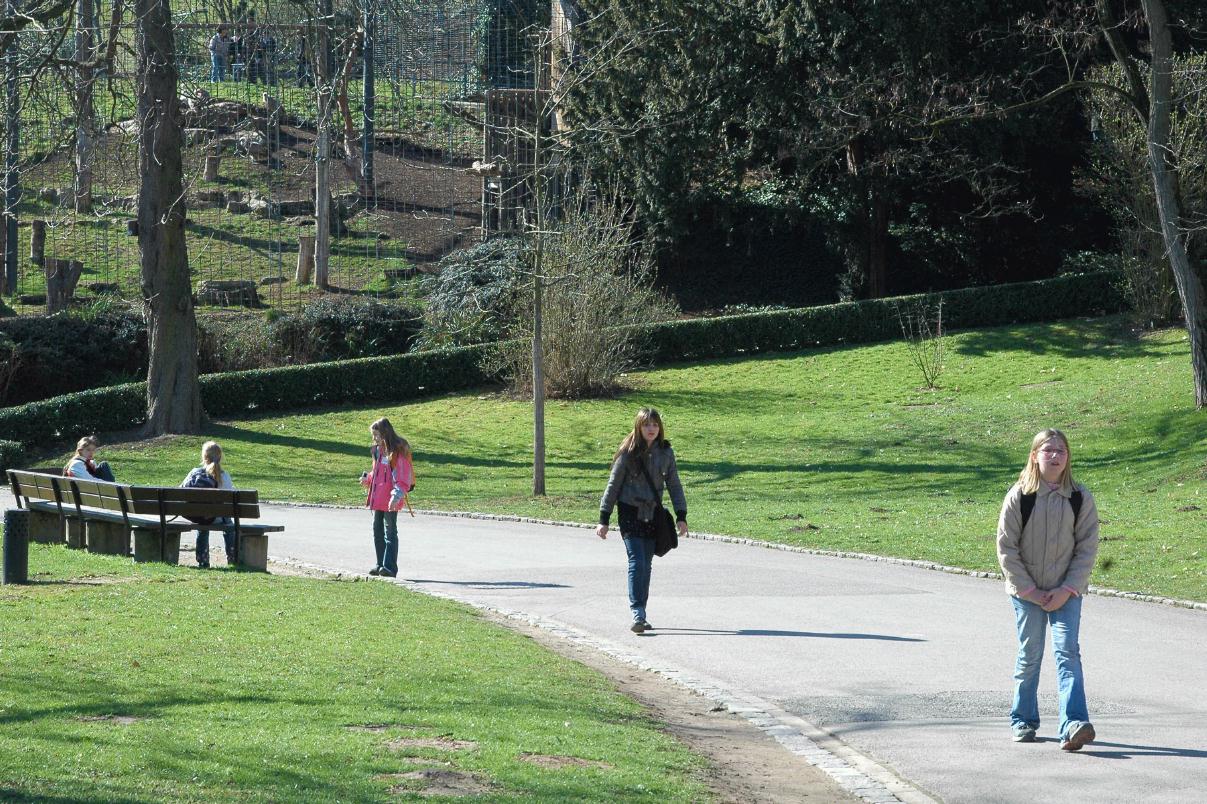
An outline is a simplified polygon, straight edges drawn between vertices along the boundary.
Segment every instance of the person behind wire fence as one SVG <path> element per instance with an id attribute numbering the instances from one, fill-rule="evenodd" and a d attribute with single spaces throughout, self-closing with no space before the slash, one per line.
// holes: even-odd
<path id="1" fill-rule="evenodd" d="M 223 450 L 217 442 L 207 440 L 201 448 L 201 465 L 191 470 L 180 486 L 191 488 L 210 488 L 234 490 L 233 482 L 229 474 L 222 468 Z M 233 567 L 237 562 L 237 541 L 233 519 L 226 517 L 219 517 L 204 523 L 222 526 L 227 564 Z M 195 549 L 195 559 L 199 568 L 210 568 L 209 537 L 210 530 L 203 526 L 197 530 Z"/>
<path id="2" fill-rule="evenodd" d="M 227 69 L 230 62 L 231 48 L 230 30 L 229 26 L 223 24 L 218 26 L 216 33 L 209 40 L 208 47 L 211 57 L 211 65 L 210 82 L 215 83 L 225 81 Z"/>
<path id="3" fill-rule="evenodd" d="M 687 507 L 671 443 L 666 437 L 661 416 L 656 409 L 644 407 L 637 412 L 632 430 L 623 440 L 614 456 L 608 482 L 600 503 L 600 515 L 596 533 L 599 538 L 606 539 L 613 507 L 618 507 L 618 523 L 628 560 L 627 578 L 629 603 L 632 615 L 631 631 L 639 634 L 653 629 L 647 618 L 647 608 L 655 544 L 654 515 L 664 488 L 669 490 L 680 536 L 686 538 L 688 532 L 686 519 Z"/>
<path id="4" fill-rule="evenodd" d="M 370 429 L 373 440 L 371 451 L 373 462 L 371 470 L 361 474 L 361 484 L 368 491 L 366 504 L 374 513 L 373 534 L 377 565 L 368 572 L 371 576 L 396 577 L 398 571 L 397 560 L 399 544 L 397 523 L 398 513 L 406 504 L 408 494 L 414 487 L 414 472 L 411 447 L 407 441 L 398 435 L 386 417 L 374 421 Z"/>
<path id="5" fill-rule="evenodd" d="M 1094 498 L 1086 487 L 1072 480 L 1069 441 L 1061 431 L 1047 428 L 1034 436 L 1026 464 L 1016 484 L 1005 495 L 998 526 L 997 553 L 1014 609 L 1019 647 L 1016 661 L 1014 694 L 1010 716 L 1014 742 L 1035 742 L 1040 722 L 1038 690 L 1046 629 L 1050 627 L 1058 684 L 1060 749 L 1075 752 L 1097 737 L 1088 715 L 1079 637 L 1082 606 L 1099 545 L 1099 519 Z"/>

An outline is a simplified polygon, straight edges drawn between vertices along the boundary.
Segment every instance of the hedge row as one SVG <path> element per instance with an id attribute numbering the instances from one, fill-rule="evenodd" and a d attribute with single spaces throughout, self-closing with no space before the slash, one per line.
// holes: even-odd
<path id="1" fill-rule="evenodd" d="M 354 402 L 382 401 L 397 402 L 432 394 L 479 386 L 494 379 L 481 367 L 490 345 L 418 353 L 202 376 L 200 380 L 202 404 L 209 415 L 224 416 Z M 146 382 L 139 382 L 88 390 L 0 410 L 0 437 L 29 445 L 71 442 L 86 434 L 130 430 L 146 422 Z"/>
<path id="2" fill-rule="evenodd" d="M 898 312 L 911 312 L 918 304 L 943 302 L 945 327 L 956 329 L 1104 314 L 1124 309 L 1116 273 L 1101 273 L 1061 277 L 1041 281 L 790 310 L 661 323 L 644 328 L 656 363 L 769 351 L 788 351 L 818 346 L 891 340 L 902 336 Z M 384 401 L 393 403 L 432 394 L 469 389 L 496 379 L 483 368 L 484 358 L 494 346 L 489 344 L 399 355 L 202 376 L 201 399 L 209 415 L 226 416 L 336 404 Z M 145 423 L 145 383 L 133 383 L 71 394 L 0 410 L 0 438 L 27 444 L 44 444 L 74 440 L 84 434 L 131 429 Z"/>
<path id="3" fill-rule="evenodd" d="M 961 329 L 1115 313 L 1125 308 L 1118 273 L 1102 272 L 1091 274 L 1071 275 L 1032 282 L 954 290 L 931 294 L 888 298 L 788 310 L 659 323 L 645 328 L 654 363 L 661 363 L 770 351 L 790 351 L 811 347 L 884 341 L 902 338 L 900 315 L 911 313 L 924 303 L 932 308 L 942 301 L 944 329 Z"/>
<path id="4" fill-rule="evenodd" d="M 0 440 L 0 473 L 11 468 L 18 468 L 22 465 L 22 461 L 24 456 L 24 449 L 22 444 L 18 442 L 5 440 Z"/>

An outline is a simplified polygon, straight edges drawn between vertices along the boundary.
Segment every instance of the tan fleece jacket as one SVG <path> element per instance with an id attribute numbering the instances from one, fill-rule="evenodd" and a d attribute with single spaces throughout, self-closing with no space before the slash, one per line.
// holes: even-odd
<path id="1" fill-rule="evenodd" d="M 1034 507 L 1025 529 L 1021 528 L 1021 486 L 1016 483 L 1005 496 L 998 524 L 997 551 L 1009 594 L 1016 595 L 1033 589 L 1050 590 L 1066 586 L 1083 596 L 1088 590 L 1089 577 L 1095 561 L 1099 542 L 1099 519 L 1094 498 L 1084 486 L 1076 485 L 1082 494 L 1081 508 L 1074 529 L 1074 515 L 1070 499 L 1073 489 L 1067 486 L 1052 491 L 1041 481 Z"/>

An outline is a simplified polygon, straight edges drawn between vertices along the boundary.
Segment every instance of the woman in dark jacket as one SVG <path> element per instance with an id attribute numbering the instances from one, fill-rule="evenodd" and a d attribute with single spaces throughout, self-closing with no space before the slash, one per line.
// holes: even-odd
<path id="1" fill-rule="evenodd" d="M 663 488 L 669 489 L 680 536 L 687 537 L 686 504 L 671 444 L 666 438 L 661 417 L 654 408 L 641 408 L 635 417 L 633 429 L 622 442 L 614 457 L 610 477 L 600 505 L 600 523 L 595 532 L 603 540 L 607 536 L 612 509 L 618 504 L 619 527 L 628 557 L 628 595 L 633 617 L 632 631 L 639 634 L 652 628 L 645 616 L 655 544 L 654 533 L 654 512 L 660 504 Z"/>

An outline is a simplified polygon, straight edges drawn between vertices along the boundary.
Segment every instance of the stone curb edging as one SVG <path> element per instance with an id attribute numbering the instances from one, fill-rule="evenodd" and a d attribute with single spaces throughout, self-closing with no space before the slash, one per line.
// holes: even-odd
<path id="1" fill-rule="evenodd" d="M 300 569 L 394 584 L 428 596 L 459 603 L 544 630 L 564 641 L 602 653 L 616 660 L 656 674 L 744 718 L 793 754 L 819 769 L 850 794 L 871 804 L 938 804 L 938 801 L 820 728 L 754 695 L 731 691 L 718 683 L 660 663 L 654 663 L 628 648 L 590 635 L 565 624 L 533 615 L 465 599 L 454 594 L 433 590 L 403 579 L 377 578 L 368 575 L 297 561 L 269 557 L 272 563 Z M 529 519 L 515 518 L 519 521 L 562 524 Z"/>
<path id="2" fill-rule="evenodd" d="M 978 578 L 1003 580 L 1001 573 L 966 569 L 923 560 L 909 559 L 854 552 L 817 549 L 747 538 L 705 533 L 690 533 L 686 538 L 750 546 L 825 557 L 863 560 L 894 564 Z M 1207 603 L 1119 590 L 1091 585 L 1088 592 L 1095 595 L 1207 612 Z M 596 525 L 510 515 L 452 511 L 416 510 L 425 515 L 593 529 Z M 350 509 L 350 506 L 266 501 L 267 504 L 338 509 Z"/>

